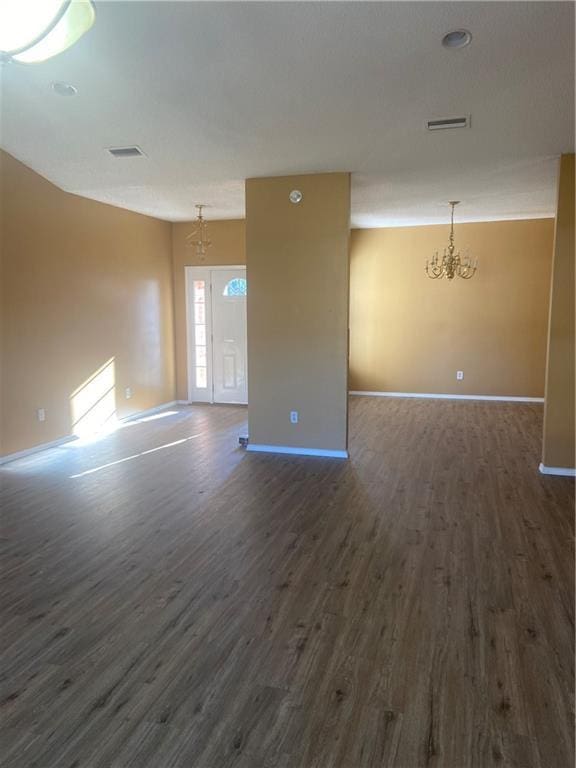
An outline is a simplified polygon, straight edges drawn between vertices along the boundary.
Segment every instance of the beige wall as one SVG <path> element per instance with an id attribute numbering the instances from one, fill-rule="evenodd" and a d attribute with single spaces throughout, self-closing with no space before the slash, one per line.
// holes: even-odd
<path id="1" fill-rule="evenodd" d="M 8 454 L 63 437 L 71 433 L 70 395 L 110 359 L 114 358 L 117 411 L 120 418 L 174 399 L 173 311 L 171 273 L 171 224 L 64 193 L 5 153 L 0 156 L 2 212 L 0 236 L 3 266 L 2 305 L 3 335 L 2 378 L 2 454 Z M 37 422 L 36 408 L 46 408 L 46 422 Z M 126 401 L 123 388 L 132 387 L 134 397 Z"/>
<path id="2" fill-rule="evenodd" d="M 543 397 L 547 324 L 553 233 L 553 219 L 541 220 L 456 224 L 455 239 L 457 247 L 469 247 L 471 255 L 479 258 L 479 272 L 470 280 L 430 280 L 424 273 L 425 260 L 437 249 L 442 250 L 447 241 L 450 226 L 430 226 L 352 231 L 351 245 L 351 335 L 350 390 Z M 464 370 L 464 381 L 456 381 L 456 370 Z"/>
<path id="3" fill-rule="evenodd" d="M 575 468 L 575 435 L 574 431 L 575 413 L 575 373 L 574 292 L 575 270 L 575 165 L 574 154 L 562 156 L 560 163 L 557 212 L 554 242 L 553 273 L 551 291 L 549 334 L 546 387 L 546 398 L 543 443 L 543 465 L 550 467 Z"/>
<path id="4" fill-rule="evenodd" d="M 248 290 L 249 429 L 250 443 L 335 450 L 345 450 L 347 443 L 347 346 L 350 184 L 349 173 L 335 173 L 275 178 L 251 179 L 246 182 L 246 235 Z M 301 189 L 304 198 L 298 206 L 288 202 L 291 189 Z M 291 410 L 299 410 L 300 420 L 296 425 L 290 423 L 289 416 Z"/>
<path id="5" fill-rule="evenodd" d="M 184 242 L 194 223 L 170 224 L 64 193 L 6 154 L 1 154 L 2 356 L 2 453 L 7 454 L 70 434 L 70 395 L 104 363 L 114 357 L 118 412 L 121 417 L 174 399 L 174 345 L 177 369 L 176 398 L 187 398 L 184 266 L 246 264 L 246 226 L 243 220 L 209 222 L 212 247 L 201 263 Z M 480 258 L 480 273 L 469 282 L 429 281 L 422 272 L 425 258 L 447 241 L 446 226 L 351 231 L 351 335 L 350 388 L 364 390 L 543 396 L 548 301 L 553 237 L 553 220 L 539 220 L 456 225 L 456 241 Z M 346 444 L 345 409 L 345 334 L 347 310 L 348 175 L 320 174 L 290 178 L 249 180 L 246 187 L 251 213 L 252 265 L 249 269 L 250 291 L 257 299 L 248 309 L 251 344 L 250 396 L 260 398 L 261 407 L 251 413 L 252 440 L 275 444 L 339 449 Z M 573 216 L 573 188 L 567 180 L 573 156 L 563 160 L 562 192 L 556 239 L 555 299 L 551 316 L 549 395 L 543 460 L 551 466 L 574 466 L 572 433 L 565 430 L 573 403 L 567 393 L 574 386 L 565 369 L 573 371 Z M 287 203 L 288 191 L 297 185 L 306 193 L 299 207 Z M 287 422 L 290 409 L 302 412 L 299 426 Z M 46 408 L 47 420 L 41 424 L 35 418 L 37 407 Z M 123 398 L 126 385 L 134 389 L 131 401 Z M 464 382 L 454 380 L 457 368 L 465 371 Z"/>
<path id="6" fill-rule="evenodd" d="M 194 249 L 187 246 L 185 237 L 194 229 L 194 222 L 174 223 L 172 230 L 172 254 L 174 289 L 175 350 L 176 356 L 176 386 L 177 400 L 188 400 L 186 319 L 185 292 L 185 266 L 194 266 L 242 265 L 246 263 L 245 242 L 245 220 L 222 220 L 220 221 L 209 221 L 208 234 L 212 244 L 204 260 L 198 259 Z"/>

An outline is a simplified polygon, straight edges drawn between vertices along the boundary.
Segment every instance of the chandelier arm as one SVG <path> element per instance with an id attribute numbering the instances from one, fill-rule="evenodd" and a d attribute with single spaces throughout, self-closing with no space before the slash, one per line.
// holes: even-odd
<path id="1" fill-rule="evenodd" d="M 431 279 L 437 279 L 442 277 L 443 275 L 443 270 L 439 267 L 431 267 L 430 271 L 429 272 L 428 267 L 426 267 L 426 272 L 427 276 Z"/>

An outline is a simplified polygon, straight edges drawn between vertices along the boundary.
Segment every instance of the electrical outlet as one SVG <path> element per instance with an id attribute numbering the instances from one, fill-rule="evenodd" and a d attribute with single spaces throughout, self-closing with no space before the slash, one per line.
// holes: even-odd
<path id="1" fill-rule="evenodd" d="M 132 391 L 131 387 L 126 387 L 125 390 L 125 397 L 126 399 L 130 399 L 132 396 Z"/>
<path id="2" fill-rule="evenodd" d="M 456 375 L 456 379 L 460 381 L 463 380 L 464 376 L 464 372 L 462 371 L 457 371 Z"/>
<path id="3" fill-rule="evenodd" d="M 290 421 L 293 425 L 298 423 L 299 415 L 298 411 L 291 411 L 290 414 Z"/>
<path id="4" fill-rule="evenodd" d="M 37 409 L 37 420 L 40 422 L 44 422 L 46 419 L 46 413 L 44 408 L 41 408 Z"/>

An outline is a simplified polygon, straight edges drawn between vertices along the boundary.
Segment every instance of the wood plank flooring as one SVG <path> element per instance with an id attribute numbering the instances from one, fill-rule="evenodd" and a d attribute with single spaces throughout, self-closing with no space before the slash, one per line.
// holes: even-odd
<path id="1" fill-rule="evenodd" d="M 2 587 L 1 766 L 16 768 L 454 768 L 513 767 L 568 768 L 573 765 L 573 481 L 538 474 L 542 405 L 354 397 L 351 402 L 351 461 L 250 454 L 237 447 L 238 435 L 245 433 L 245 408 L 193 406 L 128 426 L 94 443 L 70 444 L 2 467 Z"/>

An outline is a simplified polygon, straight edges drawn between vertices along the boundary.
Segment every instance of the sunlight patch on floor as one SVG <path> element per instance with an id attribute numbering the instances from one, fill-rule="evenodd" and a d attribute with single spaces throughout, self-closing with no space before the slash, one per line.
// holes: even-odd
<path id="1" fill-rule="evenodd" d="M 176 441 L 159 446 L 155 448 L 140 452 L 124 458 L 111 462 L 105 464 L 70 476 L 70 479 L 75 479 L 98 472 L 107 468 L 121 464 L 161 450 L 182 444 L 201 436 L 201 434 L 197 434 Z"/>

